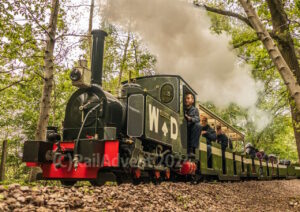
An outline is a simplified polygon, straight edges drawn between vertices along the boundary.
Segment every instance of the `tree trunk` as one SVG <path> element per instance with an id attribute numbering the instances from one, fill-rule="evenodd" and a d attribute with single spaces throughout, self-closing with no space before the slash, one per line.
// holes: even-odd
<path id="1" fill-rule="evenodd" d="M 5 167 L 6 163 L 7 147 L 7 140 L 4 140 L 2 146 L 1 160 L 0 169 L 0 181 L 4 181 L 5 179 Z"/>
<path id="2" fill-rule="evenodd" d="M 89 21 L 88 36 L 89 36 L 88 41 L 89 46 L 88 49 L 88 54 L 90 58 L 90 62 L 91 61 L 92 55 L 91 56 L 92 50 L 92 33 L 91 35 L 93 25 L 93 21 L 94 7 L 94 0 L 91 0 L 91 4 L 90 11 Z"/>
<path id="3" fill-rule="evenodd" d="M 46 132 L 47 126 L 49 119 L 49 113 L 51 106 L 51 95 L 53 87 L 53 83 L 54 61 L 53 63 L 54 58 L 53 53 L 54 55 L 55 40 L 57 24 L 58 13 L 59 9 L 59 0 L 52 0 L 52 7 L 51 11 L 50 20 L 47 33 L 47 41 L 45 50 L 44 63 L 44 81 L 41 100 L 40 105 L 40 109 L 39 118 L 36 130 L 35 140 L 40 141 L 46 141 Z M 31 170 L 30 177 L 30 181 L 34 181 L 36 179 L 36 175 L 38 170 L 35 168 Z"/>
<path id="4" fill-rule="evenodd" d="M 130 32 L 128 32 L 128 36 L 124 47 L 123 57 L 121 62 L 120 69 L 118 84 L 118 88 L 120 88 L 122 80 L 123 73 L 124 71 L 125 65 L 127 58 L 128 49 L 130 41 Z"/>
<path id="5" fill-rule="evenodd" d="M 294 132 L 296 143 L 298 155 L 298 160 L 300 165 L 300 113 L 295 106 L 295 102 L 292 100 L 290 100 L 290 106 L 291 110 L 292 120 L 294 131 Z"/>
<path id="6" fill-rule="evenodd" d="M 298 159 L 300 165 L 300 109 L 299 111 L 295 105 L 295 102 L 292 100 L 290 100 L 291 111 L 293 126 L 295 138 L 297 149 L 298 155 Z"/>
<path id="7" fill-rule="evenodd" d="M 59 6 L 59 0 L 52 0 L 52 9 L 50 19 L 50 23 L 48 28 L 47 41 L 45 52 L 44 65 L 44 81 L 41 100 L 40 105 L 40 114 L 36 131 L 35 140 L 46 140 L 46 130 L 49 118 L 49 111 L 51 107 L 50 101 L 51 99 L 51 95 L 53 87 L 53 83 L 54 61 L 53 63 L 54 58 L 53 54 L 54 52 L 57 21 Z"/>
<path id="8" fill-rule="evenodd" d="M 300 68 L 298 60 L 296 54 L 294 43 L 290 32 L 289 25 L 289 21 L 283 5 L 282 0 L 267 0 L 268 6 L 271 14 L 273 29 L 273 33 L 276 35 L 275 38 L 278 43 L 278 45 L 279 49 L 287 64 L 288 64 L 295 75 L 299 85 L 300 83 Z"/>
<path id="9" fill-rule="evenodd" d="M 55 126 L 56 118 L 56 111 L 57 101 L 57 97 L 56 84 L 54 79 L 53 81 L 53 94 L 52 109 L 52 114 L 53 118 L 52 122 L 52 126 Z"/>
<path id="10" fill-rule="evenodd" d="M 290 32 L 289 25 L 289 21 L 283 5 L 282 0 L 267 0 L 268 5 L 271 15 L 273 28 L 273 32 L 276 36 L 276 40 L 278 44 L 279 49 L 282 55 L 290 68 L 293 72 L 296 77 L 298 84 L 300 84 L 300 68 L 298 60 L 296 54 L 294 43 Z M 289 101 L 291 110 L 291 114 L 296 142 L 298 154 L 299 164 L 300 162 L 300 112 L 295 105 L 295 103 L 291 98 Z"/>
<path id="11" fill-rule="evenodd" d="M 138 76 L 139 72 L 139 66 L 138 51 L 138 45 L 136 40 L 134 38 L 133 43 L 134 52 L 135 62 L 135 68 L 136 76 Z"/>
<path id="12" fill-rule="evenodd" d="M 291 97 L 295 100 L 295 104 L 296 108 L 300 111 L 300 87 L 292 72 L 290 68 L 284 59 L 281 53 L 278 48 L 275 44 L 269 33 L 265 28 L 261 22 L 250 1 L 248 0 L 239 0 L 239 1 L 244 9 L 250 22 L 257 34 L 260 39 L 269 53 L 270 57 L 278 70 L 281 76 L 287 87 Z"/>

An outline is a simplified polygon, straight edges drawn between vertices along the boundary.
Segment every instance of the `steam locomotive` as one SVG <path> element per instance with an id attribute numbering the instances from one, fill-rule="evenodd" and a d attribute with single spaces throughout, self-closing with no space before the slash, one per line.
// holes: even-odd
<path id="1" fill-rule="evenodd" d="M 70 76 L 73 84 L 79 88 L 70 98 L 67 105 L 64 119 L 62 139 L 56 127 L 48 127 L 46 141 L 26 141 L 24 145 L 23 160 L 30 167 L 40 167 L 42 171 L 38 178 L 45 180 L 59 180 L 65 185 L 72 185 L 81 180 L 88 180 L 94 185 L 102 185 L 108 181 L 115 181 L 121 183 L 126 181 L 139 182 L 143 179 L 149 179 L 156 181 L 183 178 L 196 181 L 206 177 L 217 178 L 221 180 L 239 180 L 243 178 L 268 179 L 283 177 L 290 177 L 295 178 L 300 177 L 300 168 L 293 165 L 280 164 L 277 160 L 262 161 L 237 152 L 227 149 L 224 158 L 219 144 L 213 142 L 212 151 L 212 163 L 207 163 L 207 155 L 208 149 L 205 139 L 201 138 L 199 148 L 193 156 L 187 154 L 187 125 L 184 115 L 184 97 L 187 92 L 195 96 L 196 92 L 179 76 L 171 75 L 158 75 L 142 77 L 123 82 L 120 94 L 118 98 L 102 89 L 102 72 L 105 38 L 107 34 L 99 29 L 92 32 L 93 38 L 93 45 L 91 71 L 83 63 L 73 70 Z M 226 159 L 226 163 L 221 162 Z"/>

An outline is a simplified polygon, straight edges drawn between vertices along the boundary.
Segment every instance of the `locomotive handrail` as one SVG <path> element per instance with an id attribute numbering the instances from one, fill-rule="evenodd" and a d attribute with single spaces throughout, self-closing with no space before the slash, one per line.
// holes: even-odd
<path id="1" fill-rule="evenodd" d="M 204 105 L 198 104 L 200 109 L 202 110 L 214 119 L 218 120 L 220 122 L 233 131 L 239 135 L 242 139 L 243 141 L 245 136 L 245 135 L 237 129 L 231 125 L 223 119 L 218 116 L 208 109 L 203 106 Z"/>
<path id="2" fill-rule="evenodd" d="M 74 166 L 75 170 L 77 170 L 78 166 L 78 155 L 77 153 L 78 145 L 82 131 L 86 121 L 90 114 L 99 107 L 100 107 L 102 102 L 103 98 L 101 98 L 99 103 L 90 110 L 87 114 L 82 124 L 79 132 L 78 135 L 77 139 L 75 140 L 74 155 L 74 160 L 73 158 Z"/>

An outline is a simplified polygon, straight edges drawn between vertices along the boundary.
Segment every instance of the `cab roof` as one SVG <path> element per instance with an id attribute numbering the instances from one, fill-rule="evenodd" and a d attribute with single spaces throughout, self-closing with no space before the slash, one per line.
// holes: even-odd
<path id="1" fill-rule="evenodd" d="M 164 78 L 162 77 L 168 78 L 166 77 L 171 78 L 169 77 L 177 78 L 181 81 L 184 82 L 184 83 L 189 89 L 190 90 L 196 95 L 197 95 L 197 92 L 184 80 L 181 76 L 177 75 L 160 74 L 159 74 L 158 75 L 154 75 L 144 76 L 135 78 L 133 78 L 137 80 L 142 79 L 151 78 L 160 77 Z M 121 83 L 124 84 L 128 83 L 128 80 L 124 81 Z"/>

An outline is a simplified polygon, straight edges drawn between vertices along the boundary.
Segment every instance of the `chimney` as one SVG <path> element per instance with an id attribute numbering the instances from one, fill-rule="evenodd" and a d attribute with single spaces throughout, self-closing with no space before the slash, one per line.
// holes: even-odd
<path id="1" fill-rule="evenodd" d="M 107 35 L 107 33 L 105 31 L 101 30 L 94 30 L 92 31 L 93 41 L 92 55 L 91 66 L 91 80 L 92 84 L 97 84 L 101 86 L 102 86 L 102 76 L 103 68 L 104 48 L 104 44 L 105 38 Z"/>

